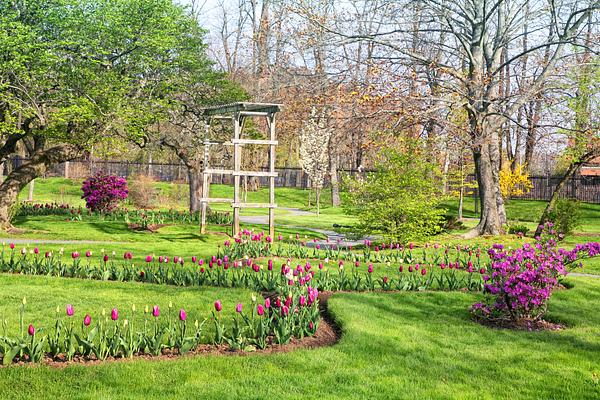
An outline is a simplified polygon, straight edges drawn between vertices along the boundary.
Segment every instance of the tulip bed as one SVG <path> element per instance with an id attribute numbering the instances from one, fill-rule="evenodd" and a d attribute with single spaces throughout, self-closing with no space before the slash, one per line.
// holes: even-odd
<path id="1" fill-rule="evenodd" d="M 115 358 L 146 354 L 158 356 L 166 352 L 181 354 L 193 351 L 207 341 L 202 332 L 206 322 L 215 327 L 208 343 L 216 345 L 227 345 L 228 349 L 249 351 L 266 348 L 270 344 L 285 345 L 292 339 L 313 335 L 317 330 L 320 319 L 318 304 L 318 290 L 311 287 L 290 286 L 283 292 L 260 301 L 253 294 L 251 303 L 244 308 L 242 301 L 236 304 L 234 316 L 227 322 L 221 314 L 223 307 L 221 300 L 215 300 L 212 315 L 188 324 L 188 312 L 184 307 L 176 311 L 171 300 L 165 313 L 158 305 L 148 306 L 139 311 L 134 304 L 124 310 L 114 306 L 109 312 L 104 307 L 99 315 L 81 314 L 77 318 L 74 305 L 57 306 L 52 326 L 41 333 L 33 322 L 27 325 L 27 297 L 23 297 L 19 310 L 19 325 L 18 334 L 11 334 L 6 316 L 1 319 L 0 350 L 3 366 L 16 361 L 41 362 L 45 359 L 70 361 L 76 358 L 83 360 L 104 360 L 109 357 Z"/>

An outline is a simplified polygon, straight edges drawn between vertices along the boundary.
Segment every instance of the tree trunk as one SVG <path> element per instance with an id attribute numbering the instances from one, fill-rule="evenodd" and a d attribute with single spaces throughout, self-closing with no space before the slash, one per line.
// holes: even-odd
<path id="1" fill-rule="evenodd" d="M 320 214 L 320 198 L 321 190 L 320 188 L 316 188 L 315 190 L 316 202 L 316 213 L 318 217 Z"/>
<path id="2" fill-rule="evenodd" d="M 338 167 L 338 163 L 337 154 L 333 153 L 335 154 L 330 154 L 330 178 L 332 194 L 332 207 L 339 207 L 341 204 L 340 193 L 339 188 Z"/>
<path id="3" fill-rule="evenodd" d="M 63 162 L 74 159 L 83 155 L 84 151 L 80 146 L 73 144 L 63 144 L 51 148 L 47 150 L 35 153 L 30 159 L 11 172 L 0 186 L 0 229 L 6 230 L 11 228 L 11 209 L 18 200 L 18 196 L 22 189 L 30 182 L 37 177 L 43 175 L 46 171 Z"/>
<path id="4" fill-rule="evenodd" d="M 502 225 L 498 209 L 496 186 L 494 178 L 494 167 L 490 151 L 489 145 L 485 144 L 473 150 L 478 186 L 479 186 L 480 214 L 480 220 L 477 226 L 465 235 L 466 238 L 472 238 L 479 235 L 497 235 L 503 233 Z"/>
<path id="5" fill-rule="evenodd" d="M 203 187 L 203 182 L 202 171 L 198 168 L 188 168 L 189 196 L 189 211 L 192 213 L 197 212 L 201 210 L 201 202 Z"/>
<path id="6" fill-rule="evenodd" d="M 540 221 L 534 235 L 535 238 L 540 235 L 542 231 L 543 225 L 546 221 L 550 213 L 554 208 L 559 197 L 561 191 L 564 187 L 569 179 L 576 173 L 581 166 L 600 155 L 600 149 L 594 150 L 587 153 L 576 162 L 572 163 L 565 174 L 561 179 L 554 190 L 548 203 L 540 219 Z"/>

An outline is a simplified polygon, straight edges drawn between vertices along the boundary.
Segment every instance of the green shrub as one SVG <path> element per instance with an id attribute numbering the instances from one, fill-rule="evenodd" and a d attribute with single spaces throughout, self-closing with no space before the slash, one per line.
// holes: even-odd
<path id="1" fill-rule="evenodd" d="M 422 239 L 442 232 L 445 210 L 440 208 L 439 175 L 435 166 L 427 161 L 416 146 L 410 146 L 402 151 L 387 149 L 382 151 L 375 165 L 375 171 L 364 176 L 348 177 L 343 180 L 346 212 L 356 214 L 359 220 L 357 230 L 363 233 L 384 235 L 384 237 L 403 242 Z"/>
<path id="2" fill-rule="evenodd" d="M 548 215 L 548 220 L 554 223 L 554 226 L 557 231 L 564 234 L 571 234 L 581 223 L 582 214 L 580 204 L 578 201 L 570 199 L 558 199 L 552 211 L 551 209 Z"/>
<path id="3" fill-rule="evenodd" d="M 511 234 L 521 234 L 526 235 L 530 229 L 526 225 L 522 223 L 517 222 L 512 224 L 511 224 L 508 229 L 508 233 Z"/>

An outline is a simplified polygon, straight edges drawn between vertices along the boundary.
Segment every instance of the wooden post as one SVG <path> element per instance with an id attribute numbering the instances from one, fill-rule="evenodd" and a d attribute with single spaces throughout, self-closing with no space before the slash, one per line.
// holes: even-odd
<path id="1" fill-rule="evenodd" d="M 239 173 L 241 169 L 241 152 L 240 154 L 241 147 L 237 140 L 240 139 L 241 121 L 242 117 L 238 111 L 234 117 L 234 192 L 233 215 L 233 226 L 232 235 L 237 236 L 240 230 L 240 195 L 239 191 L 240 187 L 240 177 Z"/>
<path id="2" fill-rule="evenodd" d="M 274 237 L 275 229 L 274 231 L 275 211 L 274 207 L 275 201 L 275 175 L 274 177 L 275 167 L 276 145 L 274 144 L 276 139 L 275 136 L 275 113 L 271 113 L 268 119 L 268 123 L 271 143 L 269 146 L 269 171 L 272 175 L 268 177 L 269 181 L 269 201 L 270 205 L 269 212 L 269 233 L 273 241 Z"/>

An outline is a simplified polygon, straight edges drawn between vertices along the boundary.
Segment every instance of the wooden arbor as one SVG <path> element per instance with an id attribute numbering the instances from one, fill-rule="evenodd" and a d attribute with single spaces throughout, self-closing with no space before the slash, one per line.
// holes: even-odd
<path id="1" fill-rule="evenodd" d="M 208 203 L 226 202 L 231 203 L 233 210 L 233 222 L 232 233 L 234 237 L 240 232 L 240 209 L 245 208 L 269 208 L 269 233 L 272 239 L 274 235 L 274 214 L 276 206 L 275 199 L 275 179 L 278 175 L 275 171 L 275 157 L 277 144 L 275 126 L 275 115 L 282 107 L 278 104 L 238 102 L 204 109 L 203 113 L 206 123 L 204 146 L 204 162 L 203 183 L 201 205 L 201 233 L 206 233 L 206 215 Z M 240 180 L 241 176 L 265 176 L 269 178 L 269 203 L 242 203 L 240 196 Z M 269 146 L 269 172 L 259 171 L 241 171 L 242 147 L 248 144 Z M 219 174 L 232 175 L 234 182 L 234 199 L 209 198 L 210 174 Z M 221 169 L 211 169 L 209 163 L 210 147 L 215 145 L 228 145 L 233 146 L 233 170 Z M 266 117 L 269 140 L 241 139 L 247 117 Z M 231 119 L 234 125 L 233 138 L 229 141 L 210 141 L 209 136 L 210 126 L 213 119 Z"/>

